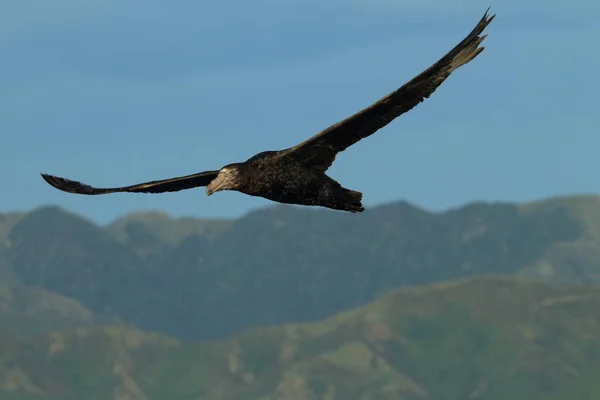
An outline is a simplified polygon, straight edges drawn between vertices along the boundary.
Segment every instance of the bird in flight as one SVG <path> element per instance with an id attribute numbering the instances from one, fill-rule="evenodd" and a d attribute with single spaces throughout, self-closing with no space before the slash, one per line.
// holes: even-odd
<path id="1" fill-rule="evenodd" d="M 404 113 L 410 110 L 427 98 L 444 82 L 453 71 L 471 61 L 485 49 L 479 46 L 487 35 L 481 35 L 487 25 L 494 19 L 495 15 L 488 16 L 489 8 L 473 30 L 458 44 L 439 60 L 423 72 L 371 105 L 351 116 L 329 127 L 301 143 L 283 150 L 261 152 L 243 162 L 229 164 L 218 170 L 206 171 L 185 176 L 147 182 L 129 186 L 108 188 L 98 188 L 79 182 L 46 174 L 41 174 L 44 180 L 53 187 L 65 192 L 88 195 L 97 195 L 121 192 L 146 193 L 164 193 L 205 186 L 207 195 L 224 190 L 232 190 L 282 203 L 311 206 L 318 206 L 355 213 L 365 211 L 362 202 L 362 193 L 342 187 L 338 182 L 326 175 L 326 171 L 332 164 L 337 154 L 352 145 L 376 132 Z"/>

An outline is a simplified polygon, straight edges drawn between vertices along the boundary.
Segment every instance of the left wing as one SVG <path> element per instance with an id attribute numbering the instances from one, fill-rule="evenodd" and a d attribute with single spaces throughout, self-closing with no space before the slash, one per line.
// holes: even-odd
<path id="1" fill-rule="evenodd" d="M 50 185 L 62 191 L 72 193 L 88 195 L 97 195 L 121 192 L 154 193 L 173 192 L 208 185 L 213 179 L 217 177 L 219 171 L 206 171 L 190 175 L 161 180 L 147 182 L 129 186 L 106 188 L 98 188 L 79 182 L 46 174 L 41 174 L 42 178 Z"/>
<path id="2" fill-rule="evenodd" d="M 402 86 L 361 111 L 333 125 L 305 141 L 295 146 L 280 152 L 280 156 L 289 156 L 306 165 L 311 166 L 325 172 L 334 161 L 336 154 L 344 150 L 362 139 L 371 135 L 388 124 L 393 120 L 414 107 L 432 94 L 454 70 L 474 59 L 484 48 L 478 47 L 487 35 L 480 36 L 487 25 L 494 19 L 495 15 L 488 16 L 489 7 L 485 14 L 473 30 L 457 45 L 442 58 L 423 72 Z"/>

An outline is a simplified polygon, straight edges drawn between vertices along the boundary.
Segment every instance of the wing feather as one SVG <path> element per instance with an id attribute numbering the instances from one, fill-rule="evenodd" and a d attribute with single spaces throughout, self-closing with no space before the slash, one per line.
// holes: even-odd
<path id="1" fill-rule="evenodd" d="M 167 179 L 147 182 L 129 186 L 108 188 L 98 188 L 79 182 L 56 176 L 45 174 L 41 174 L 42 178 L 49 184 L 57 189 L 65 192 L 88 195 L 97 195 L 121 192 L 150 193 L 158 193 L 178 191 L 207 185 L 217 176 L 219 171 L 206 171 L 200 173 Z"/>
<path id="2" fill-rule="evenodd" d="M 444 56 L 420 74 L 397 89 L 361 111 L 331 126 L 303 142 L 295 146 L 280 152 L 280 156 L 289 156 L 307 165 L 326 171 L 334 161 L 336 154 L 344 150 L 362 139 L 371 135 L 388 124 L 393 120 L 413 108 L 431 95 L 453 71 L 472 60 L 485 49 L 480 45 L 487 35 L 480 36 L 487 25 L 494 19 L 495 15 L 488 16 L 489 7 L 482 18 L 472 31 L 457 45 Z"/>

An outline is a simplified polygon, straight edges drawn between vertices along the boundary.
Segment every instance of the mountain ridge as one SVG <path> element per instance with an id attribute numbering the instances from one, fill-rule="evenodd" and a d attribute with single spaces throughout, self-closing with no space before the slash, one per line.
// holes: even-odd
<path id="1" fill-rule="evenodd" d="M 280 205 L 257 210 L 233 221 L 178 219 L 155 213 L 139 213 L 103 226 L 54 206 L 40 208 L 19 217 L 6 236 L 10 243 L 0 250 L 0 263 L 21 283 L 40 287 L 74 299 L 98 315 L 114 315 L 142 329 L 164 331 L 181 339 L 209 339 L 221 337 L 254 325 L 275 325 L 292 321 L 306 321 L 323 318 L 342 310 L 357 307 L 394 288 L 489 274 L 518 275 L 558 282 L 600 282 L 600 219 L 600 196 L 576 196 L 550 199 L 530 203 L 476 202 L 442 212 L 431 212 L 404 201 L 384 205 L 367 210 L 359 217 L 331 211 Z M 286 302 L 272 301 L 284 297 Z"/>

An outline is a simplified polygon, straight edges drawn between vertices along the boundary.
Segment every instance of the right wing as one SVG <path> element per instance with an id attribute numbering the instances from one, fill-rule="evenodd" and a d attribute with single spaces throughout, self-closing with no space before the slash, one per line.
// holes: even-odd
<path id="1" fill-rule="evenodd" d="M 427 69 L 397 89 L 366 108 L 337 123 L 299 144 L 280 152 L 281 156 L 288 156 L 300 162 L 318 169 L 324 172 L 330 167 L 338 153 L 361 140 L 373 134 L 432 95 L 436 90 L 450 75 L 453 71 L 474 59 L 485 48 L 479 46 L 485 37 L 482 33 L 488 24 L 494 19 L 495 15 L 488 15 L 489 8 L 476 26 L 464 39 L 445 55 Z M 403 56 L 410 57 L 410 53 Z"/>
<path id="2" fill-rule="evenodd" d="M 150 193 L 158 193 L 178 191 L 208 185 L 213 179 L 217 177 L 219 171 L 206 171 L 200 173 L 179 177 L 162 180 L 152 181 L 124 187 L 104 188 L 96 188 L 83 183 L 67 179 L 46 174 L 41 174 L 42 178 L 50 185 L 62 191 L 72 193 L 90 195 L 97 195 L 121 192 Z"/>

